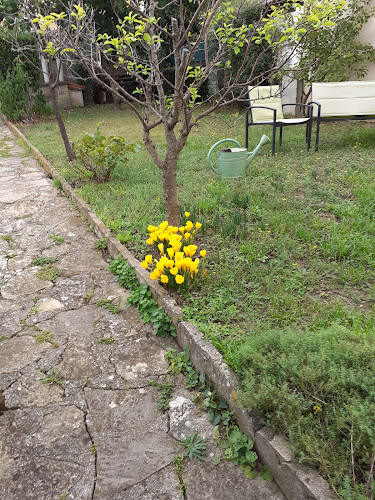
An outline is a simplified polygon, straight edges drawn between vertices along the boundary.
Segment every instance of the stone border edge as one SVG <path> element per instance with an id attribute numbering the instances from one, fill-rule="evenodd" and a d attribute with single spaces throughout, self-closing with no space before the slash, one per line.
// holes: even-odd
<path id="1" fill-rule="evenodd" d="M 139 283 L 147 283 L 154 298 L 170 317 L 177 329 L 177 342 L 182 349 L 189 347 L 191 361 L 198 371 L 204 371 L 219 395 L 228 402 L 231 410 L 236 417 L 238 425 L 243 432 L 253 437 L 256 451 L 262 462 L 270 468 L 275 481 L 288 500 L 339 500 L 338 496 L 331 490 L 328 484 L 316 471 L 309 467 L 295 462 L 287 440 L 283 436 L 279 435 L 271 428 L 262 424 L 260 417 L 256 412 L 244 410 L 237 401 L 237 392 L 235 388 L 239 385 L 238 377 L 228 366 L 224 361 L 222 356 L 212 344 L 204 339 L 203 335 L 197 327 L 188 321 L 183 321 L 183 315 L 182 310 L 170 296 L 167 291 L 154 281 L 149 279 L 148 274 L 131 252 L 112 236 L 109 230 L 88 205 L 59 174 L 38 149 L 34 147 L 18 128 L 1 113 L 1 117 L 12 132 L 24 142 L 39 162 L 48 176 L 59 181 L 66 196 L 70 198 L 80 212 L 88 221 L 92 225 L 97 236 L 106 240 L 108 252 L 113 258 L 117 258 L 119 254 L 134 268 Z"/>

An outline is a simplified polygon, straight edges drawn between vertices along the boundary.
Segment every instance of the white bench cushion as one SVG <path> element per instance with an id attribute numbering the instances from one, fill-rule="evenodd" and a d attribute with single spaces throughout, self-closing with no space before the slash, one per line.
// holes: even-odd
<path id="1" fill-rule="evenodd" d="M 312 83 L 312 100 L 321 104 L 321 117 L 368 115 L 375 115 L 375 82 L 371 81 L 351 81 L 347 82 Z"/>
<path id="2" fill-rule="evenodd" d="M 280 87 L 276 85 L 271 86 L 261 86 L 253 88 L 249 87 L 250 106 L 267 106 L 276 109 L 276 117 L 277 121 L 284 119 L 281 101 Z M 256 108 L 252 110 L 253 122 L 273 122 L 273 111 L 266 109 Z"/>

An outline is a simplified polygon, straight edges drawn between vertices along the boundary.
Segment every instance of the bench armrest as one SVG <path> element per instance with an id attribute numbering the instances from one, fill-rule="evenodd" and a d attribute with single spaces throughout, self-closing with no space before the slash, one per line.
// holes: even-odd
<path id="1" fill-rule="evenodd" d="M 257 123 L 257 122 L 253 122 L 252 109 L 258 108 L 261 109 L 268 109 L 272 111 L 273 111 L 273 121 L 275 124 L 276 120 L 276 116 L 277 110 L 274 108 L 266 106 L 252 106 L 251 104 L 247 110 L 246 114 L 248 117 L 248 115 L 250 111 L 251 121 L 253 123 Z M 260 123 L 262 123 L 263 122 L 258 122 Z"/>
<path id="2" fill-rule="evenodd" d="M 313 111 L 314 107 L 313 105 L 316 105 L 318 107 L 318 111 L 317 118 L 320 118 L 321 114 L 321 104 L 319 102 L 315 101 L 311 101 L 310 104 L 312 108 Z"/>

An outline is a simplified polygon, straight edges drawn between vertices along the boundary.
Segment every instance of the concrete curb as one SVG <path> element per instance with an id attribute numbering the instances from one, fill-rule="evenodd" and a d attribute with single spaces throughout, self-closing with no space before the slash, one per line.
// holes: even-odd
<path id="1" fill-rule="evenodd" d="M 210 342 L 206 341 L 198 328 L 188 321 L 183 321 L 183 315 L 182 310 L 170 296 L 166 290 L 148 277 L 148 272 L 140 266 L 140 262 L 115 238 L 111 236 L 110 231 L 98 217 L 91 211 L 89 206 L 58 173 L 36 148 L 31 144 L 15 125 L 10 122 L 2 115 L 3 119 L 7 125 L 30 149 L 32 153 L 38 160 L 49 177 L 59 180 L 65 194 L 72 199 L 77 208 L 93 227 L 96 235 L 100 238 L 105 238 L 109 254 L 115 259 L 120 254 L 135 270 L 139 283 L 147 283 L 155 299 L 171 318 L 177 329 L 177 342 L 182 349 L 189 347 L 190 357 L 196 369 L 205 373 L 219 395 L 228 402 L 231 410 L 235 415 L 240 429 L 245 433 L 253 437 L 256 451 L 262 462 L 270 468 L 276 483 L 289 500 L 339 500 L 338 496 L 330 489 L 328 483 L 313 469 L 293 461 L 293 454 L 286 439 L 269 427 L 265 427 L 261 422 L 260 416 L 255 412 L 245 410 L 238 405 L 236 388 L 239 384 L 238 376 L 225 364 L 222 356 Z"/>

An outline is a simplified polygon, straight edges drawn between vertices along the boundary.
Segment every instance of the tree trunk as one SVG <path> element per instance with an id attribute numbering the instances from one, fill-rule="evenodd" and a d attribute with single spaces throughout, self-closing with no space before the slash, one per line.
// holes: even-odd
<path id="1" fill-rule="evenodd" d="M 121 99 L 120 99 L 115 91 L 118 86 L 114 81 L 110 80 L 111 93 L 113 100 L 114 107 L 117 111 L 121 109 Z M 103 58 L 102 64 L 105 71 L 107 71 L 111 78 L 115 79 L 115 72 L 114 63 L 108 59 L 107 58 Z"/>
<path id="2" fill-rule="evenodd" d="M 55 115 L 59 128 L 62 139 L 65 147 L 66 153 L 70 161 L 74 160 L 76 157 L 73 151 L 68 137 L 63 119 L 61 114 L 60 107 L 56 90 L 56 86 L 50 86 L 51 95 L 52 101 L 54 108 Z"/>
<path id="3" fill-rule="evenodd" d="M 167 216 L 168 224 L 175 226 L 180 226 L 180 207 L 177 192 L 177 170 L 178 154 L 174 155 L 168 155 L 163 165 L 162 170 L 163 193 Z"/>
<path id="4" fill-rule="evenodd" d="M 115 91 L 117 86 L 116 83 L 111 81 L 110 85 L 113 90 L 113 92 L 111 92 L 113 98 L 114 108 L 116 110 L 121 110 L 121 100 L 118 96 Z"/>

